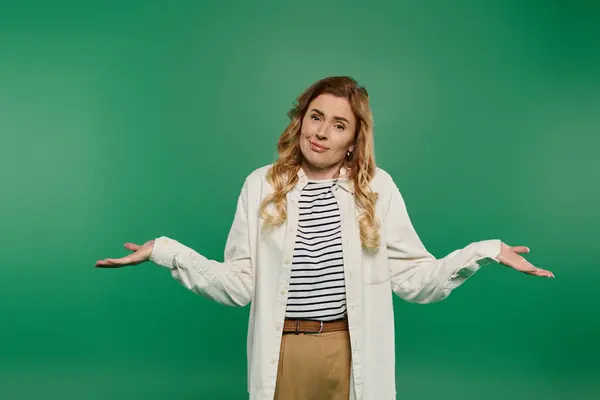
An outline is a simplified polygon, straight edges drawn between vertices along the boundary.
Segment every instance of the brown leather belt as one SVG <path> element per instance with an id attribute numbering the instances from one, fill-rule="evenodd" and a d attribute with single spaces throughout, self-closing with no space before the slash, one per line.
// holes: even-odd
<path id="1" fill-rule="evenodd" d="M 283 330 L 284 333 L 293 333 L 297 334 L 302 333 L 319 333 L 348 330 L 348 322 L 347 318 L 331 321 L 302 320 L 294 319 L 285 319 Z"/>

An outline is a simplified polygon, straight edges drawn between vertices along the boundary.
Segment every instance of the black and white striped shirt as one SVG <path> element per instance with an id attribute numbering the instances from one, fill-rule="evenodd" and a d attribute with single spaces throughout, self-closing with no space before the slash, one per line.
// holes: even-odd
<path id="1" fill-rule="evenodd" d="M 341 217 L 337 202 L 332 192 L 338 189 L 336 178 L 327 180 L 309 180 L 307 184 L 303 189 L 299 201 L 299 213 L 298 226 L 292 266 L 291 276 L 286 313 L 286 318 L 319 320 L 324 321 L 339 319 L 346 314 L 346 299 L 345 295 L 341 232 Z"/>

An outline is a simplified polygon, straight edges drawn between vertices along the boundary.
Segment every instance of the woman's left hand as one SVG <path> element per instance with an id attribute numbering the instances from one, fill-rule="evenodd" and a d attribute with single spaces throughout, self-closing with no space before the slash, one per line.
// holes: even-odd
<path id="1" fill-rule="evenodd" d="M 512 247 L 502 242 L 501 246 L 501 250 L 498 256 L 496 257 L 500 263 L 524 273 L 536 276 L 554 278 L 554 274 L 549 271 L 535 267 L 519 254 L 529 253 L 529 248 L 525 246 L 518 246 Z"/>

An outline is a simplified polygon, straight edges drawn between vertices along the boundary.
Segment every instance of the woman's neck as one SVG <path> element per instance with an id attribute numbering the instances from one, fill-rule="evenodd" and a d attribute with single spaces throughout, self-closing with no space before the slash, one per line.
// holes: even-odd
<path id="1" fill-rule="evenodd" d="M 340 170 L 343 163 L 340 163 L 330 167 L 322 169 L 312 166 L 305 162 L 302 163 L 302 168 L 307 177 L 312 180 L 326 180 L 335 178 L 339 176 Z"/>

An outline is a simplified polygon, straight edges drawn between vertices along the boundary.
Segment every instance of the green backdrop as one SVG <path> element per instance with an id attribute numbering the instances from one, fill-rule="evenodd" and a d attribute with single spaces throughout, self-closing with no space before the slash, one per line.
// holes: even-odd
<path id="1" fill-rule="evenodd" d="M 530 262 L 555 272 L 556 280 L 530 277 L 496 264 L 485 268 L 443 302 L 422 306 L 395 299 L 398 399 L 600 399 L 600 313 L 598 260 L 600 111 L 600 6 L 594 1 L 473 1 L 373 2 L 125 2 L 117 1 L 4 3 L 0 15 L 0 173 L 2 177 L 0 237 L 2 245 L 0 288 L 0 399 L 246 399 L 245 343 L 248 308 L 235 309 L 208 302 L 177 284 L 166 270 L 149 263 L 118 270 L 94 269 L 96 259 L 126 255 L 124 241 L 143 242 L 165 234 L 210 257 L 221 261 L 239 190 L 247 173 L 274 160 L 276 140 L 287 123 L 285 114 L 298 94 L 316 80 L 329 75 L 352 75 L 369 89 L 375 120 L 376 162 L 398 181 L 416 229 L 430 251 L 440 257 L 473 241 L 494 238 L 531 248 Z"/>

